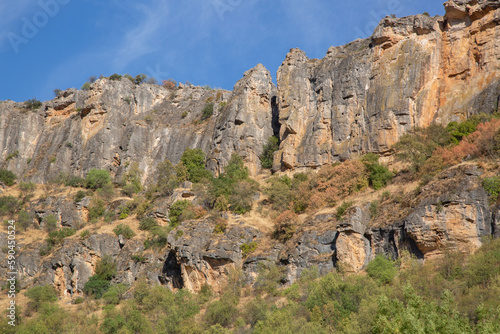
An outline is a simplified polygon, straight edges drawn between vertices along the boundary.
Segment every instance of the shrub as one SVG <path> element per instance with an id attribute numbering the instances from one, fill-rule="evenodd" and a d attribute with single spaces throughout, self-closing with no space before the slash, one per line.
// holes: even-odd
<path id="1" fill-rule="evenodd" d="M 11 196 L 3 196 L 1 197 L 0 198 L 0 215 L 12 215 L 16 213 L 21 207 L 21 203 L 15 198 Z"/>
<path id="2" fill-rule="evenodd" d="M 352 201 L 345 201 L 337 208 L 336 215 L 337 220 L 340 220 L 348 209 L 355 203 Z"/>
<path id="3" fill-rule="evenodd" d="M 31 182 L 20 182 L 19 186 L 22 196 L 26 196 L 34 192 L 36 188 L 35 184 Z"/>
<path id="4" fill-rule="evenodd" d="M 168 196 L 172 194 L 174 189 L 178 186 L 179 183 L 175 172 L 175 168 L 169 160 L 165 160 L 165 161 L 159 164 L 156 169 L 156 178 L 157 182 L 155 187 L 155 191 L 161 196 Z"/>
<path id="5" fill-rule="evenodd" d="M 214 107 L 214 103 L 210 102 L 205 105 L 206 106 L 202 109 L 202 113 L 201 120 L 205 120 L 209 118 L 213 115 Z"/>
<path id="6" fill-rule="evenodd" d="M 54 89 L 54 96 L 56 97 L 60 97 L 62 95 L 63 91 L 60 89 Z"/>
<path id="7" fill-rule="evenodd" d="M 212 176 L 211 172 L 205 169 L 205 156 L 204 152 L 200 149 L 186 149 L 181 158 L 182 164 L 186 167 L 187 171 L 187 180 L 191 181 L 195 183 L 200 182 L 203 180 L 211 180 Z"/>
<path id="8" fill-rule="evenodd" d="M 76 187 L 84 187 L 86 182 L 85 179 L 82 178 L 77 176 L 73 176 L 66 178 L 64 181 L 65 186 Z"/>
<path id="9" fill-rule="evenodd" d="M 134 237 L 135 235 L 135 234 L 131 228 L 127 225 L 123 224 L 119 224 L 118 226 L 113 229 L 113 231 L 117 236 L 121 235 L 127 239 L 130 239 Z"/>
<path id="10" fill-rule="evenodd" d="M 117 269 L 115 261 L 113 259 L 110 255 L 105 255 L 97 262 L 95 270 L 95 275 L 96 275 L 101 279 L 109 281 L 116 276 L 117 272 Z"/>
<path id="11" fill-rule="evenodd" d="M 26 109 L 33 110 L 33 111 L 40 108 L 42 106 L 42 102 L 35 98 L 31 98 L 33 99 L 27 99 L 29 100 L 25 101 L 25 105 L 24 106 Z"/>
<path id="12" fill-rule="evenodd" d="M 378 254 L 367 266 L 366 270 L 369 276 L 380 281 L 383 284 L 387 284 L 391 283 L 398 271 L 398 268 L 396 267 L 394 262 L 388 259 L 384 255 Z"/>
<path id="13" fill-rule="evenodd" d="M 158 85 L 158 81 L 153 77 L 149 77 L 145 82 L 149 84 L 156 85 Z"/>
<path id="14" fill-rule="evenodd" d="M 174 80 L 172 79 L 162 80 L 162 86 L 168 89 L 173 89 L 177 87 L 177 82 Z"/>
<path id="15" fill-rule="evenodd" d="M 91 86 L 91 83 L 90 82 L 86 82 L 82 85 L 81 90 L 86 91 L 90 90 Z"/>
<path id="16" fill-rule="evenodd" d="M 76 194 L 74 198 L 74 203 L 78 203 L 83 200 L 86 196 L 86 195 L 85 191 L 81 190 L 79 190 Z"/>
<path id="17" fill-rule="evenodd" d="M 187 118 L 188 112 L 189 111 L 184 111 L 181 115 L 181 117 L 183 120 L 186 116 Z"/>
<path id="18" fill-rule="evenodd" d="M 111 75 L 109 78 L 109 80 L 121 80 L 122 76 L 118 74 L 114 73 L 116 74 Z"/>
<path id="19" fill-rule="evenodd" d="M 93 198 L 88 208 L 89 212 L 89 219 L 92 220 L 97 219 L 103 216 L 106 210 L 106 208 L 103 200 L 97 198 Z"/>
<path id="20" fill-rule="evenodd" d="M 17 175 L 10 171 L 5 169 L 0 169 L 0 181 L 4 183 L 5 185 L 10 186 L 14 185 L 16 178 L 17 180 Z"/>
<path id="21" fill-rule="evenodd" d="M 43 304 L 57 301 L 57 292 L 52 285 L 44 285 L 40 286 L 36 286 L 29 289 L 24 295 L 30 299 L 27 306 L 29 311 L 38 311 Z"/>
<path id="22" fill-rule="evenodd" d="M 151 217 L 146 217 L 142 219 L 141 218 L 139 225 L 139 229 L 148 231 L 157 226 L 158 226 L 157 220 Z"/>
<path id="23" fill-rule="evenodd" d="M 108 291 L 102 295 L 102 299 L 104 300 L 106 304 L 117 305 L 124 297 L 124 296 L 128 289 L 127 285 L 123 283 L 121 283 L 110 287 Z"/>
<path id="24" fill-rule="evenodd" d="M 99 188 L 101 188 L 105 185 L 111 182 L 111 178 L 109 172 L 105 170 L 93 169 L 91 169 L 87 174 L 86 178 L 85 179 L 85 184 L 86 188 L 92 189 L 95 190 Z"/>
<path id="25" fill-rule="evenodd" d="M 90 235 L 90 231 L 88 230 L 84 230 L 84 231 L 80 233 L 80 239 L 83 239 L 81 240 L 88 238 Z"/>
<path id="26" fill-rule="evenodd" d="M 158 227 L 154 227 L 150 230 L 151 236 L 144 242 L 144 246 L 146 249 L 153 248 L 158 248 L 160 249 L 164 247 L 167 243 L 167 238 L 171 228 L 170 227 L 166 227 L 156 226 Z"/>
<path id="27" fill-rule="evenodd" d="M 110 287 L 110 282 L 101 278 L 97 275 L 92 275 L 89 279 L 85 284 L 83 290 L 83 292 L 90 296 L 92 296 L 97 299 L 100 299 L 104 293 L 106 293 Z"/>
<path id="28" fill-rule="evenodd" d="M 265 144 L 263 148 L 263 152 L 260 158 L 262 166 L 262 168 L 269 169 L 273 167 L 273 165 L 274 153 L 279 150 L 279 140 L 277 137 L 273 136 L 268 138 L 267 143 Z"/>
<path id="29" fill-rule="evenodd" d="M 494 177 L 486 178 L 482 180 L 482 185 L 483 187 L 490 196 L 491 200 L 497 200 L 499 196 L 500 192 L 500 177 L 496 176 Z"/>
<path id="30" fill-rule="evenodd" d="M 145 74 L 139 74 L 134 78 L 134 82 L 137 86 L 138 85 L 142 83 L 147 79 L 147 75 Z"/>
<path id="31" fill-rule="evenodd" d="M 185 200 L 181 200 L 173 203 L 171 207 L 170 206 L 169 217 L 171 222 L 171 226 L 174 227 L 179 225 L 182 220 L 182 216 L 183 214 L 187 209 L 192 207 L 194 205 L 189 201 Z"/>
<path id="32" fill-rule="evenodd" d="M 498 277 L 500 274 L 500 239 L 491 239 L 485 241 L 481 247 L 471 256 L 465 267 L 464 271 L 467 284 L 470 287 L 477 285 L 485 287 L 490 286 L 495 279 L 498 281 Z M 498 282 L 497 284 L 497 290 L 498 288 Z"/>
<path id="33" fill-rule="evenodd" d="M 7 162 L 12 159 L 15 158 L 17 158 L 19 155 L 19 151 L 17 150 L 15 151 L 14 152 L 9 154 L 6 158 L 5 161 Z"/>
<path id="34" fill-rule="evenodd" d="M 246 243 L 241 245 L 240 248 L 242 252 L 242 257 L 245 258 L 251 253 L 255 251 L 257 248 L 258 244 L 256 242 L 252 242 L 250 243 Z"/>
<path id="35" fill-rule="evenodd" d="M 410 163 L 410 167 L 413 172 L 418 172 L 426 160 L 430 158 L 435 150 L 440 147 L 444 147 L 457 142 L 456 138 L 446 129 L 442 126 L 433 124 L 426 128 L 417 128 L 414 132 L 403 135 L 398 142 L 393 147 L 396 153 L 396 157 L 402 161 Z"/>
<path id="36" fill-rule="evenodd" d="M 238 214 L 243 214 L 250 211 L 252 207 L 254 199 L 254 196 L 258 190 L 258 183 L 252 179 L 248 181 L 240 181 L 235 185 L 229 198 L 230 210 Z"/>
<path id="37" fill-rule="evenodd" d="M 375 154 L 371 153 L 364 156 L 362 160 L 365 166 L 366 172 L 367 170 L 368 176 L 369 184 L 376 190 L 380 189 L 386 186 L 391 180 L 393 176 L 393 172 L 390 172 L 388 168 L 384 166 L 379 164 L 378 159 L 379 161 L 379 156 Z"/>
<path id="38" fill-rule="evenodd" d="M 57 218 L 52 214 L 50 215 L 48 215 L 43 218 L 43 221 L 45 225 L 45 229 L 49 232 L 55 231 L 57 228 Z"/>
<path id="39" fill-rule="evenodd" d="M 64 228 L 57 230 L 50 231 L 47 239 L 47 243 L 48 243 L 50 247 L 52 247 L 59 244 L 67 237 L 74 235 L 76 232 L 74 229 L 65 227 Z"/>
<path id="40" fill-rule="evenodd" d="M 21 228 L 23 228 L 25 232 L 29 226 L 33 223 L 34 215 L 26 211 L 23 210 L 19 212 L 18 218 L 18 222 Z"/>
<path id="41" fill-rule="evenodd" d="M 235 317 L 238 313 L 237 305 L 239 300 L 239 298 L 233 294 L 227 292 L 221 296 L 220 300 L 215 301 L 207 306 L 205 317 L 206 322 L 210 325 L 218 324 L 225 327 L 229 326 L 233 322 Z"/>
<path id="42" fill-rule="evenodd" d="M 275 220 L 275 230 L 273 234 L 274 238 L 284 243 L 285 242 L 292 238 L 294 234 L 296 229 L 296 225 L 297 215 L 291 211 L 288 210 L 279 215 Z"/>

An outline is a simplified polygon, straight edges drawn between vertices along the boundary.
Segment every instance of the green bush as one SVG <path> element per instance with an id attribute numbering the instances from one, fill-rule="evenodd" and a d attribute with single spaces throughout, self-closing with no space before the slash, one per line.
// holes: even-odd
<path id="1" fill-rule="evenodd" d="M 91 83 L 90 82 L 86 82 L 82 85 L 81 90 L 86 91 L 90 90 L 91 86 Z"/>
<path id="2" fill-rule="evenodd" d="M 95 270 L 95 275 L 104 280 L 108 280 L 109 281 L 114 277 L 115 277 L 117 273 L 117 269 L 116 264 L 112 256 L 108 255 L 103 255 L 101 259 L 97 262 Z"/>
<path id="3" fill-rule="evenodd" d="M 365 166 L 366 172 L 367 170 L 369 183 L 376 191 L 384 187 L 391 181 L 393 177 L 393 173 L 388 170 L 390 169 L 378 163 L 379 157 L 377 154 L 371 153 L 364 156 L 362 160 Z"/>
<path id="4" fill-rule="evenodd" d="M 164 247 L 167 243 L 168 233 L 170 232 L 171 228 L 172 227 L 166 227 L 156 226 L 158 227 L 153 227 L 150 231 L 151 235 L 144 243 L 144 247 L 147 249 L 152 248 L 156 248 L 160 249 Z"/>
<path id="5" fill-rule="evenodd" d="M 64 181 L 65 186 L 74 187 L 84 187 L 86 183 L 86 180 L 83 178 L 76 176 L 71 176 L 67 178 Z"/>
<path id="6" fill-rule="evenodd" d="M 20 207 L 21 209 L 21 204 L 19 200 L 18 201 L 15 197 L 9 196 L 1 196 L 0 199 L 0 215 L 12 215 L 19 211 Z"/>
<path id="7" fill-rule="evenodd" d="M 378 254 L 367 266 L 366 270 L 369 276 L 380 281 L 383 284 L 388 284 L 392 282 L 394 278 L 398 271 L 398 269 L 393 261 L 389 260 L 384 255 Z"/>
<path id="8" fill-rule="evenodd" d="M 25 294 L 26 297 L 28 297 L 29 301 L 27 306 L 29 311 L 38 311 L 43 304 L 57 301 L 57 292 L 52 285 L 43 285 L 41 286 L 36 286 L 29 289 Z"/>
<path id="9" fill-rule="evenodd" d="M 170 206 L 169 217 L 171 222 L 171 226 L 174 227 L 178 225 L 182 221 L 178 218 L 184 213 L 184 211 L 193 205 L 191 202 L 186 200 L 181 200 L 173 203 L 171 207 Z"/>
<path id="10" fill-rule="evenodd" d="M 211 172 L 205 169 L 205 155 L 201 149 L 186 149 L 181 158 L 182 164 L 186 167 L 187 171 L 187 180 L 195 183 L 200 182 L 203 180 L 211 180 L 212 176 Z"/>
<path id="11" fill-rule="evenodd" d="M 488 287 L 496 277 L 497 281 L 500 274 L 500 238 L 487 240 L 483 244 L 469 259 L 465 267 L 464 272 L 467 285 L 470 287 L 479 285 L 480 286 Z M 500 287 L 497 282 L 497 288 L 500 288 Z"/>
<path id="12" fill-rule="evenodd" d="M 115 305 L 119 304 L 121 300 L 123 300 L 124 296 L 128 289 L 128 285 L 121 283 L 110 287 L 109 290 L 102 295 L 102 299 L 104 300 L 106 304 Z"/>
<path id="13" fill-rule="evenodd" d="M 127 225 L 123 224 L 119 224 L 118 226 L 113 229 L 113 231 L 117 236 L 121 235 L 127 239 L 130 239 L 134 237 L 135 235 L 135 234 L 131 228 Z"/>
<path id="14" fill-rule="evenodd" d="M 33 222 L 34 216 L 34 215 L 24 210 L 23 210 L 19 212 L 18 219 L 18 223 L 21 228 L 25 231 L 27 230 L 27 228 L 31 226 Z"/>
<path id="15" fill-rule="evenodd" d="M 123 75 L 116 74 L 116 73 L 112 75 L 109 78 L 109 80 L 115 81 L 113 80 L 119 80 L 117 81 L 121 80 L 122 76 Z"/>
<path id="16" fill-rule="evenodd" d="M 91 202 L 88 208 L 89 212 L 89 219 L 92 220 L 98 219 L 104 215 L 106 211 L 106 208 L 103 200 L 94 197 Z"/>
<path id="17" fill-rule="evenodd" d="M 496 176 L 494 177 L 486 178 L 482 180 L 482 185 L 483 187 L 490 196 L 491 200 L 495 200 L 499 197 L 500 191 L 500 177 Z"/>
<path id="18" fill-rule="evenodd" d="M 352 201 L 344 201 L 337 209 L 336 216 L 337 220 L 340 220 L 348 209 L 355 203 Z"/>
<path id="19" fill-rule="evenodd" d="M 33 99 L 27 99 L 29 100 L 25 101 L 25 105 L 24 106 L 26 109 L 33 110 L 39 109 L 42 105 L 42 101 L 41 103 L 38 99 L 35 98 L 31 98 Z"/>
<path id="20" fill-rule="evenodd" d="M 0 169 L 0 182 L 3 182 L 5 185 L 10 186 L 14 185 L 16 178 L 17 180 L 17 175 L 10 171 L 5 169 Z"/>
<path id="21" fill-rule="evenodd" d="M 93 169 L 91 169 L 87 174 L 86 178 L 85 179 L 85 184 L 86 188 L 92 189 L 95 190 L 103 187 L 107 184 L 111 182 L 111 178 L 109 172 L 105 170 Z"/>
<path id="22" fill-rule="evenodd" d="M 287 176 L 278 177 L 274 177 L 267 180 L 268 185 L 265 189 L 264 192 L 269 198 L 273 210 L 280 212 L 282 212 L 289 209 L 297 213 L 301 213 L 305 211 L 309 204 L 309 199 L 303 197 L 300 190 L 306 183 L 308 179 L 307 175 L 303 173 L 298 173 L 293 176 L 293 179 Z"/>
<path id="23" fill-rule="evenodd" d="M 50 231 L 48 237 L 47 242 L 50 248 L 51 247 L 60 244 L 67 237 L 74 235 L 76 232 L 74 229 L 65 227 L 64 228 L 57 230 Z"/>
<path id="24" fill-rule="evenodd" d="M 209 194 L 209 200 L 211 207 L 217 207 L 218 210 L 225 211 L 229 205 L 230 211 L 241 214 L 250 211 L 253 203 L 254 194 L 258 191 L 258 184 L 253 180 L 249 178 L 249 170 L 244 164 L 243 159 L 234 153 L 225 169 L 225 172 L 221 174 L 210 183 L 208 192 Z"/>
<path id="25" fill-rule="evenodd" d="M 234 321 L 238 311 L 237 305 L 240 297 L 228 292 L 221 296 L 220 300 L 215 301 L 207 306 L 205 317 L 205 321 L 210 325 L 214 325 L 218 324 L 222 326 L 227 327 Z"/>
<path id="26" fill-rule="evenodd" d="M 396 154 L 396 157 L 402 161 L 410 163 L 410 169 L 414 172 L 419 172 L 425 161 L 431 157 L 435 149 L 449 145 L 457 141 L 444 127 L 437 125 L 432 125 L 424 129 L 418 128 L 412 133 L 404 134 L 393 147 Z"/>
<path id="27" fill-rule="evenodd" d="M 93 275 L 88 279 L 90 280 L 85 283 L 83 290 L 84 293 L 97 299 L 99 299 L 109 290 L 111 283 L 107 280 L 105 280 L 101 278 L 97 275 Z"/>
<path id="28" fill-rule="evenodd" d="M 170 196 L 173 192 L 174 189 L 178 186 L 179 182 L 177 178 L 176 172 L 176 168 L 174 166 L 169 160 L 165 160 L 165 161 L 159 164 L 156 169 L 156 178 L 157 182 L 153 190 L 161 196 Z"/>
<path id="29" fill-rule="evenodd" d="M 255 251 L 257 248 L 258 244 L 256 242 L 252 242 L 250 243 L 246 243 L 241 245 L 240 248 L 242 252 L 242 257 L 245 258 L 251 253 Z"/>
<path id="30" fill-rule="evenodd" d="M 279 140 L 277 137 L 273 136 L 268 138 L 267 143 L 265 144 L 263 148 L 263 152 L 260 158 L 262 166 L 262 168 L 269 169 L 273 167 L 273 165 L 274 153 L 279 150 Z"/>
<path id="31" fill-rule="evenodd" d="M 214 108 L 214 104 L 210 102 L 209 104 L 208 102 L 202 110 L 202 113 L 201 120 L 205 120 L 209 118 L 213 115 Z"/>
<path id="32" fill-rule="evenodd" d="M 79 190 L 75 196 L 74 199 L 74 203 L 78 203 L 83 200 L 84 197 L 86 197 L 86 195 L 85 191 L 81 190 Z"/>
<path id="33" fill-rule="evenodd" d="M 19 151 L 17 150 L 15 151 L 14 152 L 9 154 L 6 158 L 5 161 L 7 162 L 12 159 L 15 158 L 17 158 L 19 155 Z"/>
<path id="34" fill-rule="evenodd" d="M 139 225 L 139 229 L 148 231 L 157 226 L 158 226 L 157 220 L 151 217 L 146 217 L 142 219 L 141 218 Z"/>
<path id="35" fill-rule="evenodd" d="M 49 232 L 55 231 L 57 228 L 57 223 L 58 221 L 56 217 L 52 214 L 44 217 L 43 218 L 44 225 L 45 229 Z"/>

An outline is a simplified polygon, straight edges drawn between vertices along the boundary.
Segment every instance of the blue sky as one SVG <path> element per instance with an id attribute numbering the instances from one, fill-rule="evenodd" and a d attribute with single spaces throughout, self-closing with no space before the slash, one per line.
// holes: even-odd
<path id="1" fill-rule="evenodd" d="M 299 47 L 311 58 L 322 58 L 330 46 L 342 45 L 356 39 L 370 36 L 378 21 L 386 15 L 395 14 L 399 17 L 427 12 L 433 15 L 444 15 L 443 0 L 367 0 L 347 1 L 325 0 L 104 0 L 1 0 L 0 5 L 0 100 L 22 101 L 35 97 L 41 100 L 53 99 L 53 89 L 80 88 L 91 75 L 132 74 L 144 73 L 159 80 L 171 78 L 180 82 L 188 81 L 194 84 L 231 89 L 244 72 L 259 63 L 264 64 L 274 76 L 290 48 Z"/>

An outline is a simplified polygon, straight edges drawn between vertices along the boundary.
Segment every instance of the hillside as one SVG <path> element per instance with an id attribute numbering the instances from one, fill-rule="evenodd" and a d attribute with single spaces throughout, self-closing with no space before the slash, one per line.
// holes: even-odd
<path id="1" fill-rule="evenodd" d="M 282 319 L 298 316 L 289 325 L 299 332 L 389 332 L 404 329 L 403 314 L 391 330 L 389 319 L 397 319 L 397 308 L 429 315 L 434 323 L 439 312 L 448 312 L 456 322 L 436 326 L 453 326 L 459 332 L 494 332 L 499 326 L 498 241 L 500 234 L 500 46 L 500 1 L 449 1 L 445 5 L 445 16 L 418 15 L 404 18 L 384 17 L 370 38 L 329 49 L 324 59 L 309 59 L 300 49 L 292 49 L 277 72 L 277 86 L 268 70 L 260 64 L 246 72 L 232 91 L 182 84 L 176 86 L 134 82 L 120 75 L 100 78 L 80 89 L 63 90 L 51 102 L 0 102 L 0 214 L 5 222 L 0 238 L 0 285 L 7 287 L 8 272 L 17 271 L 18 305 L 23 307 L 24 332 L 80 332 L 86 326 L 88 332 L 249 333 L 287 332 Z M 50 307 L 80 319 L 79 325 L 43 323 L 46 329 L 36 330 L 42 319 L 50 319 Z M 10 268 L 8 235 L 10 220 L 16 220 L 15 269 Z M 0 305 L 6 309 L 10 300 L 3 292 Z M 162 302 L 176 314 L 157 309 Z M 432 278 L 443 284 L 432 291 Z M 446 308 L 448 304 L 455 297 L 457 308 Z M 486 274 L 479 266 L 488 258 Z"/>

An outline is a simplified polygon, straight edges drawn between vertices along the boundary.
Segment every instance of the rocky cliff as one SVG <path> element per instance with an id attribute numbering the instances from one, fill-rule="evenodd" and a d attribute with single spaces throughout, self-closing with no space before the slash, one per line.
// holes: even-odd
<path id="1" fill-rule="evenodd" d="M 500 98 L 500 1 L 454 1 L 445 3 L 446 15 L 433 17 L 422 15 L 403 18 L 384 18 L 370 38 L 331 48 L 323 59 L 309 59 L 303 51 L 292 49 L 279 69 L 276 87 L 269 72 L 261 64 L 246 72 L 232 92 L 184 85 L 171 89 L 145 83 L 137 85 L 124 78 L 120 80 L 99 79 L 86 91 L 70 89 L 33 111 L 26 109 L 24 103 L 0 102 L 0 155 L 3 165 L 23 178 L 38 183 L 46 183 L 60 174 L 83 176 L 92 168 L 108 169 L 118 181 L 133 162 L 138 162 L 145 183 L 152 181 L 155 166 L 166 159 L 176 164 L 186 148 L 201 148 L 207 155 L 207 167 L 217 174 L 223 171 L 233 152 L 242 157 L 254 177 L 261 172 L 260 156 L 268 137 L 277 135 L 281 144 L 274 156 L 274 171 L 315 168 L 367 152 L 389 155 L 391 146 L 407 131 L 436 122 L 444 124 L 453 120 L 462 120 L 475 113 L 498 111 Z M 315 265 L 322 274 L 340 266 L 349 273 L 361 270 L 380 252 L 396 259 L 405 250 L 422 259 L 434 259 L 448 249 L 470 252 L 478 248 L 482 237 L 500 234 L 499 212 L 481 186 L 482 168 L 470 163 L 463 163 L 440 174 L 424 187 L 380 205 L 390 213 L 377 220 L 372 217 L 369 201 L 359 201 L 340 219 L 332 207 L 302 217 L 293 238 L 282 244 L 270 237 L 269 221 L 263 223 L 252 217 L 229 215 L 227 229 L 221 232 L 211 217 L 185 222 L 168 234 L 166 247 L 160 250 L 148 250 L 144 248 L 145 234 L 127 240 L 108 231 L 67 238 L 52 254 L 40 256 L 39 244 L 21 240 L 22 250 L 16 263 L 25 285 L 35 282 L 53 284 L 63 293 L 78 294 L 95 270 L 96 261 L 107 253 L 114 256 L 119 267 L 115 282 L 131 283 L 142 277 L 169 287 L 199 291 L 204 284 L 210 284 L 217 290 L 233 269 L 242 269 L 246 283 L 254 283 L 259 271 L 268 263 L 278 264 L 284 273 L 283 283 L 295 282 L 303 270 Z M 56 194 L 38 197 L 30 206 L 39 223 L 46 214 L 55 215 L 60 226 L 77 227 L 88 222 L 88 198 L 76 203 Z M 176 198 L 192 200 L 195 195 L 188 184 L 170 198 L 153 203 L 153 216 L 168 221 L 168 205 Z M 107 205 L 116 209 L 128 200 L 122 199 Z M 2 259 L 0 277 L 6 277 L 7 265 Z M 212 104 L 213 115 L 203 116 L 203 110 Z M 0 234 L 0 243 L 6 240 L 6 234 Z M 244 250 L 256 246 L 250 254 Z"/>
<path id="2" fill-rule="evenodd" d="M 498 46 L 500 7 L 499 1 L 448 1 L 445 5 L 446 13 L 444 17 L 430 17 L 423 15 L 401 18 L 386 18 L 381 21 L 370 39 L 356 41 L 344 46 L 330 48 L 323 60 L 309 59 L 302 50 L 292 49 L 279 69 L 277 77 L 281 129 L 280 134 L 281 143 L 280 150 L 275 157 L 275 170 L 302 167 L 315 167 L 347 158 L 353 154 L 368 152 L 387 153 L 402 134 L 416 127 L 424 127 L 434 122 L 446 124 L 451 121 L 462 120 L 475 113 L 497 111 L 500 94 L 500 50 Z"/>

